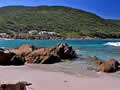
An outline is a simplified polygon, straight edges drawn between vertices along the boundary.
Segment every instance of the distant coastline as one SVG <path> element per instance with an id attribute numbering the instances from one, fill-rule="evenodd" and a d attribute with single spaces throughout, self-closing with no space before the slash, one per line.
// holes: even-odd
<path id="1" fill-rule="evenodd" d="M 87 37 L 74 38 L 57 38 L 47 39 L 41 38 L 43 39 L 22 39 L 8 38 L 0 38 L 0 40 L 120 40 L 120 38 L 101 38 L 95 37 L 91 37 L 85 36 Z"/>
<path id="2" fill-rule="evenodd" d="M 83 37 L 85 38 L 82 37 L 80 38 L 59 38 L 45 39 L 21 39 L 7 38 L 0 38 L 0 40 L 120 40 L 120 38 L 98 38 L 94 37 L 96 38 L 88 37 Z"/>

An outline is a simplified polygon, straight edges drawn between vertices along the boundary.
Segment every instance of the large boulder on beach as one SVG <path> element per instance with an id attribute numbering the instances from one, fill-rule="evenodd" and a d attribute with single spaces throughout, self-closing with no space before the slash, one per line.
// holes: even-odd
<path id="1" fill-rule="evenodd" d="M 0 65 L 24 65 L 25 61 L 24 57 L 16 55 L 15 53 L 2 53 L 4 54 L 0 54 Z"/>
<path id="2" fill-rule="evenodd" d="M 0 90 L 26 90 L 26 86 L 32 85 L 32 83 L 29 83 L 25 81 L 15 82 L 17 81 L 10 81 L 12 82 L 8 81 L 10 82 L 1 82 L 0 85 Z"/>
<path id="3" fill-rule="evenodd" d="M 14 53 L 10 52 L 6 53 L 5 50 L 0 50 L 0 65 L 23 65 L 25 62 L 24 58 L 21 56 L 19 56 Z"/>
<path id="4" fill-rule="evenodd" d="M 35 63 L 46 64 L 50 64 L 58 62 L 60 62 L 61 59 L 60 58 L 56 53 L 55 50 L 57 48 L 52 47 L 50 48 L 40 48 L 32 52 L 28 55 L 25 57 L 26 62 L 29 63 Z"/>
<path id="5" fill-rule="evenodd" d="M 11 59 L 15 54 L 14 53 L 10 53 L 9 51 L 9 53 L 5 53 L 4 50 L 1 49 L 0 52 L 0 65 L 10 65 L 11 63 Z"/>
<path id="6" fill-rule="evenodd" d="M 116 72 L 119 68 L 119 64 L 120 65 L 118 61 L 114 59 L 111 59 L 109 60 L 104 63 L 100 65 L 100 71 L 104 72 L 108 72 L 108 73 L 112 72 Z"/>
<path id="7" fill-rule="evenodd" d="M 10 58 L 5 59 L 7 60 L 11 63 L 9 64 L 16 65 L 21 65 L 25 63 L 23 62 L 31 63 L 35 63 L 46 64 L 50 64 L 58 62 L 63 61 L 63 59 L 71 59 L 77 56 L 76 55 L 76 54 L 72 47 L 73 46 L 70 46 L 66 43 L 62 44 L 64 43 L 60 43 L 57 45 L 58 46 L 45 48 L 41 47 L 37 48 L 34 46 L 33 45 L 25 44 L 17 48 L 10 50 L 3 51 L 6 53 L 11 54 L 9 53 L 13 53 L 16 54 L 11 56 L 10 54 Z"/>
<path id="8" fill-rule="evenodd" d="M 65 59 L 71 59 L 76 57 L 76 54 L 72 47 L 73 46 L 70 46 L 66 43 L 62 44 L 64 43 L 59 43 L 56 47 L 56 52 L 59 57 L 60 55 L 60 58 Z"/>
<path id="9" fill-rule="evenodd" d="M 0 53 L 0 65 L 10 65 L 10 61 L 11 57 L 10 55 L 4 53 Z"/>
<path id="10" fill-rule="evenodd" d="M 27 63 L 35 63 L 46 64 L 50 64 L 62 61 L 62 59 L 71 59 L 75 57 L 76 57 L 76 53 L 75 52 L 72 48 L 72 46 L 70 46 L 65 43 L 64 44 L 60 43 L 55 47 L 41 48 L 39 48 L 33 51 L 26 56 L 25 59 Z"/>
<path id="11" fill-rule="evenodd" d="M 24 65 L 25 63 L 25 57 L 22 57 L 24 56 L 14 54 L 10 60 L 10 64 L 13 65 Z"/>
<path id="12" fill-rule="evenodd" d="M 25 56 L 36 49 L 36 47 L 30 44 L 24 44 L 19 47 L 14 49 L 8 50 L 5 51 L 7 52 L 12 52 L 16 54 L 17 55 Z"/>

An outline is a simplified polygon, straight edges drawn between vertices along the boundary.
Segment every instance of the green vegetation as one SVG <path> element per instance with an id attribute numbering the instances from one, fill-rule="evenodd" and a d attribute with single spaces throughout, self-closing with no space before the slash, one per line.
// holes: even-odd
<path id="1" fill-rule="evenodd" d="M 35 7 L 17 6 L 6 6 L 8 7 L 4 7 L 0 8 L 0 32 L 4 32 L 8 33 L 11 37 L 20 38 L 28 38 L 29 40 L 30 36 L 32 38 L 38 39 L 42 37 L 38 35 L 38 36 L 35 37 L 27 35 L 24 35 L 22 34 L 26 33 L 31 30 L 44 31 L 53 31 L 59 33 L 60 33 L 61 37 L 68 38 L 66 37 L 76 38 L 76 37 L 78 38 L 82 36 L 98 37 L 103 38 L 120 38 L 120 21 L 118 20 L 107 20 L 100 17 L 94 14 L 80 10 L 68 7 L 60 6 L 41 6 Z"/>

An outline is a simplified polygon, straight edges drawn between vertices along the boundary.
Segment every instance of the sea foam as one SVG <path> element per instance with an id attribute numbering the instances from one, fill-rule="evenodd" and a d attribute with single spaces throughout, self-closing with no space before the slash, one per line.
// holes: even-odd
<path id="1" fill-rule="evenodd" d="M 120 42 L 107 42 L 109 43 L 105 43 L 104 45 L 115 46 L 120 46 Z"/>

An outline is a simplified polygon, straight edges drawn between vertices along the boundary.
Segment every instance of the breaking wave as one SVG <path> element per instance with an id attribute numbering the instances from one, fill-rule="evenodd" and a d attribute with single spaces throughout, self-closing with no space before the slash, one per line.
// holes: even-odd
<path id="1" fill-rule="evenodd" d="M 104 45 L 115 46 L 120 46 L 120 42 L 107 42 L 109 43 L 105 43 Z"/>

